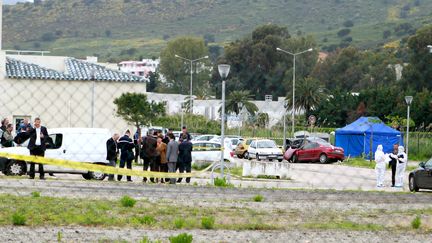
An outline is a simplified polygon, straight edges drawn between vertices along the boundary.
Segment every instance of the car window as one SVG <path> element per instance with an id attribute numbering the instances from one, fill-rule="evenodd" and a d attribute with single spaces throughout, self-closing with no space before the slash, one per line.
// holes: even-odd
<path id="1" fill-rule="evenodd" d="M 432 159 L 429 160 L 429 161 L 425 163 L 425 168 L 432 169 Z"/>
<path id="2" fill-rule="evenodd" d="M 250 147 L 255 148 L 256 144 L 255 146 L 256 142 L 254 140 L 252 143 L 251 141 Z"/>
<path id="3" fill-rule="evenodd" d="M 206 143 L 205 146 L 205 150 L 208 151 L 215 151 L 220 149 L 220 145 L 212 143 Z"/>
<path id="4" fill-rule="evenodd" d="M 247 140 L 246 143 L 246 145 L 250 145 L 251 144 L 253 140 Z"/>
<path id="5" fill-rule="evenodd" d="M 57 149 L 61 147 L 62 146 L 63 138 L 63 134 L 52 134 L 48 136 L 46 143 L 46 148 L 49 149 Z"/>
<path id="6" fill-rule="evenodd" d="M 194 143 L 193 146 L 193 151 L 201 151 L 205 150 L 205 144 L 203 143 Z"/>
<path id="7" fill-rule="evenodd" d="M 275 148 L 276 146 L 275 142 L 273 141 L 261 141 L 259 142 L 258 143 L 258 148 Z"/>
<path id="8" fill-rule="evenodd" d="M 311 149 L 319 147 L 319 144 L 317 143 L 312 142 L 310 143 L 309 143 L 303 146 L 303 149 Z"/>

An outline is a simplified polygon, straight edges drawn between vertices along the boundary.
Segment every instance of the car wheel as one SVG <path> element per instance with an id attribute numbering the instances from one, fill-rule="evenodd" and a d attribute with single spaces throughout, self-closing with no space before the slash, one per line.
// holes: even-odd
<path id="1" fill-rule="evenodd" d="M 419 189 L 415 181 L 415 177 L 412 175 L 410 175 L 409 178 L 409 188 L 411 192 L 418 192 L 419 190 Z"/>
<path id="2" fill-rule="evenodd" d="M 256 153 L 256 160 L 259 161 L 261 160 L 258 153 L 257 155 Z"/>
<path id="3" fill-rule="evenodd" d="M 244 157 L 244 154 L 237 154 L 237 157 L 241 159 Z"/>
<path id="4" fill-rule="evenodd" d="M 282 162 L 284 160 L 282 159 L 278 159 L 279 162 Z"/>
<path id="5" fill-rule="evenodd" d="M 251 159 L 248 152 L 245 152 L 244 154 L 244 158 L 250 160 Z"/>
<path id="6" fill-rule="evenodd" d="M 88 174 L 90 178 L 90 179 L 97 180 L 104 180 L 106 176 L 106 174 L 101 172 L 89 172 Z"/>
<path id="7" fill-rule="evenodd" d="M 26 162 L 22 161 L 11 160 L 8 165 L 6 169 L 6 175 L 11 176 L 21 176 L 25 174 L 27 170 L 27 167 Z"/>
<path id="8" fill-rule="evenodd" d="M 291 159 L 292 163 L 297 163 L 298 161 L 298 159 L 296 155 L 294 155 L 296 154 L 292 155 Z"/>
<path id="9" fill-rule="evenodd" d="M 326 154 L 321 154 L 319 158 L 319 161 L 322 165 L 323 164 L 327 163 L 328 159 L 328 158 Z"/>
<path id="10" fill-rule="evenodd" d="M 82 177 L 87 180 L 91 180 L 91 178 L 90 173 L 84 173 L 86 174 L 82 174 Z"/>

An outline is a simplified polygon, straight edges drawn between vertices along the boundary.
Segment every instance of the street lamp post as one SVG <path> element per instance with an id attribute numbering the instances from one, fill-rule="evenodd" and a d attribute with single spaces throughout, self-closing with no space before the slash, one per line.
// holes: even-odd
<path id="1" fill-rule="evenodd" d="M 237 115 L 239 123 L 239 131 L 238 133 L 240 137 L 241 132 L 242 122 L 241 118 L 241 114 L 240 114 L 242 110 L 243 106 L 243 103 L 242 102 L 238 102 L 237 104 L 238 108 L 238 115 Z"/>
<path id="2" fill-rule="evenodd" d="M 90 72 L 90 77 L 92 82 L 91 95 L 91 125 L 92 129 L 94 127 L 95 109 L 95 79 L 96 71 L 95 69 L 91 69 Z"/>
<path id="3" fill-rule="evenodd" d="M 221 166 L 221 178 L 224 178 L 224 132 L 225 112 L 225 81 L 229 73 L 230 69 L 230 65 L 225 64 L 221 64 L 219 65 L 218 66 L 218 70 L 220 75 L 222 79 L 222 103 L 221 122 L 221 156 L 220 160 Z"/>
<path id="4" fill-rule="evenodd" d="M 283 120 L 283 148 L 285 151 L 286 147 L 286 110 L 288 106 L 288 103 L 285 99 L 284 103 Z"/>
<path id="5" fill-rule="evenodd" d="M 209 56 L 205 56 L 200 58 L 194 59 L 190 59 L 182 57 L 176 54 L 175 57 L 176 57 L 185 61 L 191 62 L 190 63 L 190 101 L 189 99 L 190 105 L 190 113 L 193 113 L 193 99 L 192 101 L 193 92 L 192 94 L 193 88 L 193 63 L 199 61 L 203 59 L 207 59 L 208 57 Z"/>
<path id="6" fill-rule="evenodd" d="M 407 131 L 406 146 L 406 152 L 408 158 L 409 137 L 409 133 L 410 117 L 410 106 L 412 102 L 413 98 L 413 96 L 405 96 L 405 100 L 407 105 Z"/>
<path id="7" fill-rule="evenodd" d="M 292 53 L 288 51 L 284 50 L 280 48 L 276 48 L 276 50 L 293 56 L 293 84 L 292 103 L 292 133 L 294 137 L 295 127 L 295 90 L 296 72 L 296 56 L 304 53 L 313 51 L 313 48 L 308 48 L 310 49 L 306 50 L 296 53 Z"/>

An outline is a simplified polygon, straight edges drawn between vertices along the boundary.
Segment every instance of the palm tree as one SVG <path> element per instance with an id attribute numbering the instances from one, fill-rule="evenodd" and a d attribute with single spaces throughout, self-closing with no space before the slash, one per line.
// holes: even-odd
<path id="1" fill-rule="evenodd" d="M 301 81 L 296 83 L 295 100 L 295 109 L 298 111 L 303 109 L 307 117 L 314 108 L 318 106 L 325 96 L 325 90 L 319 80 L 312 78 L 306 78 Z M 292 89 L 288 94 L 286 98 L 288 105 L 289 110 L 292 106 Z"/>
<path id="2" fill-rule="evenodd" d="M 232 91 L 228 96 L 226 102 L 225 108 L 227 113 L 234 112 L 237 116 L 240 112 L 239 102 L 240 103 L 244 104 L 243 105 L 248 111 L 251 115 L 253 115 L 258 111 L 258 107 L 253 103 L 251 102 L 252 98 L 252 96 L 249 91 L 245 90 L 241 91 Z"/>

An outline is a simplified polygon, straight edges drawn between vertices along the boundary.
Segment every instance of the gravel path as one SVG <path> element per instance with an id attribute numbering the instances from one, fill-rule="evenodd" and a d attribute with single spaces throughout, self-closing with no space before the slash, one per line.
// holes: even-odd
<path id="1" fill-rule="evenodd" d="M 76 227 L 69 227 L 63 228 L 55 227 L 51 228 L 1 227 L 0 242 L 58 242 L 58 232 L 61 232 L 61 236 L 62 242 L 118 242 L 122 241 L 133 242 L 138 242 L 146 237 L 151 240 L 160 240 L 163 242 L 169 242 L 168 237 L 185 232 L 193 235 L 194 242 L 333 242 L 335 243 L 346 242 L 428 242 L 432 235 L 430 234 L 418 234 L 399 232 L 380 232 L 358 231 L 341 231 L 331 230 L 325 231 L 307 230 L 273 231 L 239 231 L 217 230 L 191 230 L 185 231 L 159 230 L 121 229 L 115 228 L 107 229 Z"/>

